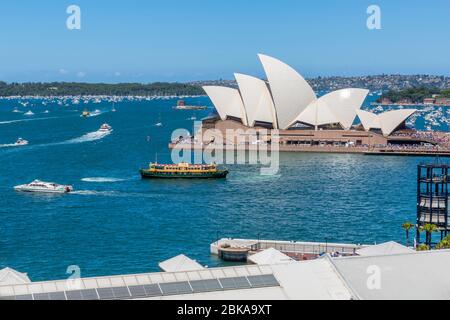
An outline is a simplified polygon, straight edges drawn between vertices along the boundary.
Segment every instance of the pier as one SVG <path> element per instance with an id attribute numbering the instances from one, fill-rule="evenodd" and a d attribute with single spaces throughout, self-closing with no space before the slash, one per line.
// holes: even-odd
<path id="1" fill-rule="evenodd" d="M 271 248 L 275 249 L 298 261 L 314 259 L 323 254 L 334 254 L 338 253 L 344 256 L 351 256 L 355 255 L 357 250 L 367 247 L 369 245 L 351 244 L 346 244 L 311 242 L 282 241 L 274 240 L 261 240 L 241 239 L 223 238 L 209 245 L 211 254 L 224 258 L 222 251 L 226 252 L 225 260 L 227 260 L 234 251 L 238 257 L 242 257 L 245 252 L 246 256 Z M 228 259 L 234 261 L 241 261 L 244 259 Z"/>

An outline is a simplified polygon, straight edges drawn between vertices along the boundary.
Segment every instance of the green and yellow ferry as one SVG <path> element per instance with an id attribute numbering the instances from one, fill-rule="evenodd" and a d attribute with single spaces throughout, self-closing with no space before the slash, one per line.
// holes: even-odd
<path id="1" fill-rule="evenodd" d="M 222 170 L 215 164 L 206 165 L 200 164 L 190 164 L 186 163 L 172 164 L 163 164 L 151 163 L 148 169 L 141 169 L 140 171 L 142 178 L 157 179 L 171 179 L 175 178 L 182 179 L 215 179 L 226 178 L 229 172 L 227 169 Z"/>

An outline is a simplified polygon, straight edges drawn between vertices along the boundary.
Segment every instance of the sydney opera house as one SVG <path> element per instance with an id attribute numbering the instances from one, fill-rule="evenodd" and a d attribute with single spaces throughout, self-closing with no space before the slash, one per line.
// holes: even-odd
<path id="1" fill-rule="evenodd" d="M 413 129 L 406 126 L 406 122 L 418 110 L 412 109 L 403 109 L 377 114 L 360 109 L 369 94 L 368 90 L 351 88 L 335 91 L 319 97 L 308 83 L 296 70 L 279 60 L 269 56 L 260 54 L 259 58 L 265 71 L 267 81 L 243 74 L 235 74 L 238 89 L 216 86 L 205 86 L 204 90 L 211 100 L 217 111 L 216 115 L 203 120 L 203 133 L 207 129 L 216 129 L 224 135 L 228 129 L 247 129 L 252 128 L 256 131 L 263 129 L 271 131 L 278 128 L 280 151 L 365 152 L 387 152 L 398 151 L 403 149 L 428 152 L 441 149 L 435 140 L 426 135 L 421 135 Z M 207 144 L 215 141 L 213 134 L 209 133 L 196 138 Z"/>

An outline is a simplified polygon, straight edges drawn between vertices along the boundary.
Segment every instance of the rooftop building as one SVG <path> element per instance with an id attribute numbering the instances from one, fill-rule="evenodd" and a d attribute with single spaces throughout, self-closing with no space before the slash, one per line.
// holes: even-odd
<path id="1" fill-rule="evenodd" d="M 333 258 L 327 255 L 315 260 L 296 262 L 275 262 L 265 265 L 249 265 L 178 272 L 154 273 L 80 279 L 74 282 L 66 280 L 0 285 L 0 299 L 27 300 L 95 300 L 136 299 L 219 300 L 343 300 L 358 299 L 367 300 L 390 299 L 436 299 L 441 300 L 450 299 L 450 276 L 446 269 L 450 263 L 450 251 L 446 250 L 439 251 L 396 253 L 382 251 L 374 255 Z"/>

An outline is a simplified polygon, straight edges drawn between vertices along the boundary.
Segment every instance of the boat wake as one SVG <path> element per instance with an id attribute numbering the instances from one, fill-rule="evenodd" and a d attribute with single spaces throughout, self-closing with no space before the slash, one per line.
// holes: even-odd
<path id="1" fill-rule="evenodd" d="M 2 124 L 10 124 L 23 122 L 36 121 L 47 120 L 51 119 L 55 119 L 58 117 L 48 117 L 44 118 L 28 119 L 15 120 L 5 121 L 0 122 L 0 126 Z"/>
<path id="2" fill-rule="evenodd" d="M 89 142 L 100 140 L 111 134 L 110 130 L 109 132 L 101 131 L 96 131 L 94 132 L 88 133 L 78 138 L 76 138 L 59 143 L 60 144 L 73 144 Z"/>
<path id="3" fill-rule="evenodd" d="M 112 183 L 125 181 L 125 179 L 114 178 L 104 177 L 92 177 L 88 178 L 85 178 L 81 179 L 81 181 L 93 183 Z"/>
<path id="4" fill-rule="evenodd" d="M 0 148 L 8 148 L 17 147 L 20 145 L 14 144 L 0 144 Z"/>
<path id="5" fill-rule="evenodd" d="M 88 133 L 80 137 L 61 142 L 42 144 L 39 145 L 25 146 L 24 145 L 22 149 L 26 150 L 30 150 L 38 148 L 43 148 L 56 146 L 67 145 L 82 143 L 91 142 L 100 140 L 104 138 L 112 133 L 111 131 L 96 131 L 94 132 Z M 18 145 L 0 145 L 0 148 L 16 147 Z"/>
<path id="6" fill-rule="evenodd" d="M 155 198 L 155 195 L 143 193 L 131 193 L 115 191 L 105 191 L 85 190 L 77 190 L 79 191 L 74 191 L 69 194 L 75 195 L 88 196 L 98 196 L 109 197 L 130 198 Z"/>

